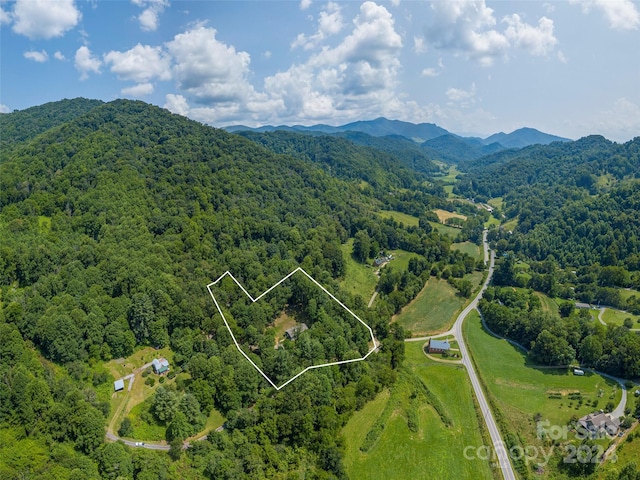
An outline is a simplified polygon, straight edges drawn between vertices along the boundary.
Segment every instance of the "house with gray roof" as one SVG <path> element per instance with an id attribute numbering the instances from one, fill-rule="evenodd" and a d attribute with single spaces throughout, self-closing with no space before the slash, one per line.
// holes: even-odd
<path id="1" fill-rule="evenodd" d="M 583 417 L 578 420 L 578 425 L 588 432 L 592 438 L 599 437 L 605 434 L 612 436 L 616 435 L 619 429 L 620 423 L 619 419 L 613 418 L 608 414 L 604 413 L 595 413 L 593 414 L 589 414 Z"/>
<path id="2" fill-rule="evenodd" d="M 295 340 L 298 336 L 298 335 L 307 330 L 308 330 L 308 326 L 304 323 L 300 323 L 290 328 L 285 331 L 285 337 L 289 339 L 290 340 Z"/>
<path id="3" fill-rule="evenodd" d="M 444 353 L 450 351 L 450 345 L 448 341 L 442 341 L 430 339 L 428 345 L 428 353 Z"/>

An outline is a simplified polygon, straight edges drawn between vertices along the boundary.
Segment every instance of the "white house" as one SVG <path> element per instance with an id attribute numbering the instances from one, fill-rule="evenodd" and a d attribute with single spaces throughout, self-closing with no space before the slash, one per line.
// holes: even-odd
<path id="1" fill-rule="evenodd" d="M 162 358 L 158 359 L 153 359 L 152 364 L 155 374 L 161 374 L 167 372 L 169 369 L 169 363 L 166 359 Z"/>

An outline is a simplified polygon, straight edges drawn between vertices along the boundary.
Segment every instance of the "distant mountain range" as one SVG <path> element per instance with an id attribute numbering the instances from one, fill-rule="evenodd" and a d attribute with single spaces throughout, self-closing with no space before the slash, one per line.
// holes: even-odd
<path id="1" fill-rule="evenodd" d="M 371 144 L 374 140 L 366 140 L 365 136 L 376 137 L 395 137 L 396 141 L 400 136 L 410 140 L 415 144 L 419 145 L 425 154 L 432 158 L 454 163 L 473 160 L 506 149 L 518 149 L 537 144 L 546 145 L 556 141 L 563 142 L 568 142 L 573 140 L 538 131 L 532 128 L 522 128 L 507 134 L 502 132 L 494 134 L 484 139 L 475 137 L 465 137 L 454 134 L 439 126 L 431 123 L 424 123 L 416 124 L 381 117 L 370 121 L 358 121 L 339 126 L 333 126 L 322 124 L 307 126 L 298 125 L 290 126 L 283 125 L 277 126 L 270 125 L 253 128 L 242 125 L 224 127 L 229 132 L 253 131 L 262 133 L 266 132 L 283 131 L 316 135 L 324 135 L 345 136 L 348 132 L 351 140 L 361 144 Z M 354 132 L 360 133 L 359 137 L 351 134 Z"/>

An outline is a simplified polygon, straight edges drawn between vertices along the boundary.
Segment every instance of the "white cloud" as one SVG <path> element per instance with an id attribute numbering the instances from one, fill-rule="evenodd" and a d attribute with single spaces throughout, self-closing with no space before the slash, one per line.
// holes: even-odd
<path id="1" fill-rule="evenodd" d="M 10 113 L 10 111 L 11 111 L 9 107 L 3 104 L 0 104 L 0 114 Z"/>
<path id="2" fill-rule="evenodd" d="M 11 23 L 12 19 L 10 12 L 6 11 L 0 6 L 0 25 L 7 23 L 5 24 L 7 24 Z"/>
<path id="3" fill-rule="evenodd" d="M 504 18 L 503 21 L 509 25 L 505 32 L 506 38 L 516 47 L 521 48 L 532 55 L 541 56 L 546 55 L 553 50 L 558 42 L 554 35 L 554 21 L 546 17 L 539 18 L 538 27 L 534 27 L 523 22 L 518 14 L 513 14 Z"/>
<path id="4" fill-rule="evenodd" d="M 448 2 L 442 1 L 432 2 L 433 20 L 425 31 L 426 41 L 438 49 L 448 50 L 476 61 L 485 66 L 490 66 L 498 59 L 507 57 L 510 50 L 517 47 L 532 55 L 546 55 L 556 46 L 557 40 L 553 34 L 554 25 L 552 20 L 546 17 L 540 19 L 536 27 L 523 22 L 520 16 L 516 14 L 505 16 L 502 22 L 508 25 L 504 32 L 499 31 L 493 9 L 486 6 L 485 0 L 461 1 Z"/>
<path id="5" fill-rule="evenodd" d="M 166 102 L 163 107 L 167 109 L 173 113 L 185 116 L 189 113 L 189 106 L 187 101 L 185 97 L 181 95 L 177 94 L 167 94 L 165 98 Z"/>
<path id="6" fill-rule="evenodd" d="M 300 8 L 301 10 L 305 10 L 309 8 L 311 6 L 312 0 L 301 0 L 300 3 Z"/>
<path id="7" fill-rule="evenodd" d="M 248 53 L 236 51 L 234 47 L 226 45 L 216 39 L 216 30 L 199 25 L 190 30 L 175 36 L 173 40 L 166 44 L 167 48 L 174 58 L 173 74 L 180 88 L 198 101 L 205 104 L 216 102 L 247 102 L 255 92 L 247 78 L 249 73 L 250 57 Z"/>
<path id="8" fill-rule="evenodd" d="M 76 51 L 75 58 L 75 67 L 81 74 L 80 80 L 88 79 L 89 73 L 94 73 L 99 74 L 102 63 L 98 58 L 93 55 L 87 46 L 82 46 Z"/>
<path id="9" fill-rule="evenodd" d="M 168 0 L 132 0 L 132 3 L 143 8 L 143 11 L 137 18 L 140 24 L 140 28 L 144 31 L 156 31 L 159 25 L 159 16 L 169 4 Z"/>
<path id="10" fill-rule="evenodd" d="M 270 50 L 266 50 L 268 51 L 265 51 L 263 55 L 264 55 L 264 58 L 269 59 L 272 57 L 272 52 Z"/>
<path id="11" fill-rule="evenodd" d="M 583 13 L 587 14 L 593 9 L 598 10 L 605 15 L 610 27 L 616 30 L 636 30 L 640 25 L 640 14 L 636 5 L 630 0 L 570 0 L 570 3 L 581 5 Z"/>
<path id="12" fill-rule="evenodd" d="M 473 103 L 476 95 L 476 86 L 473 82 L 469 90 L 458 89 L 453 87 L 448 89 L 445 93 L 447 97 L 450 101 L 459 103 L 463 105 L 468 105 L 469 103 Z"/>
<path id="13" fill-rule="evenodd" d="M 341 10 L 341 8 L 337 3 L 329 2 L 325 10 L 321 11 L 318 21 L 318 30 L 312 35 L 308 36 L 302 33 L 298 35 L 291 45 L 292 48 L 301 47 L 308 50 L 313 48 L 328 37 L 335 35 L 341 31 L 344 26 Z"/>
<path id="14" fill-rule="evenodd" d="M 36 62 L 41 63 L 46 62 L 49 58 L 47 53 L 44 49 L 41 51 L 33 51 L 35 50 L 28 51 L 23 54 L 25 58 L 32 60 Z"/>
<path id="15" fill-rule="evenodd" d="M 104 55 L 104 62 L 111 65 L 110 71 L 117 74 L 119 79 L 124 80 L 129 80 L 141 83 L 146 83 L 155 78 L 162 80 L 169 80 L 171 77 L 171 61 L 168 55 L 163 51 L 161 47 L 154 47 L 138 44 L 126 52 L 111 51 Z"/>
<path id="16" fill-rule="evenodd" d="M 414 52 L 417 54 L 421 54 L 426 52 L 427 50 L 427 46 L 426 46 L 424 37 L 420 36 L 414 36 L 413 40 L 414 42 Z"/>
<path id="17" fill-rule="evenodd" d="M 125 88 L 121 90 L 122 95 L 129 97 L 139 98 L 140 97 L 152 94 L 154 90 L 154 86 L 150 83 L 143 83 L 129 87 Z"/>
<path id="18" fill-rule="evenodd" d="M 421 71 L 421 76 L 428 77 L 436 77 L 440 75 L 440 73 L 436 68 L 430 67 L 431 68 L 426 68 Z"/>
<path id="19" fill-rule="evenodd" d="M 398 7 L 400 4 L 400 0 L 391 0 L 391 4 L 395 7 Z"/>
<path id="20" fill-rule="evenodd" d="M 640 106 L 626 98 L 622 97 L 617 99 L 611 108 L 598 113 L 585 122 L 585 130 L 589 132 L 601 134 L 610 139 L 623 142 L 638 136 L 640 131 Z"/>
<path id="21" fill-rule="evenodd" d="M 60 61 L 66 61 L 66 57 L 60 51 L 56 51 L 54 54 L 54 58 Z"/>
<path id="22" fill-rule="evenodd" d="M 77 25 L 81 17 L 81 14 L 75 5 L 74 0 L 58 0 L 54 1 L 46 0 L 17 0 L 14 6 L 13 15 L 15 22 L 13 26 L 14 32 L 24 35 L 31 39 L 48 39 L 61 36 L 70 29 Z"/>

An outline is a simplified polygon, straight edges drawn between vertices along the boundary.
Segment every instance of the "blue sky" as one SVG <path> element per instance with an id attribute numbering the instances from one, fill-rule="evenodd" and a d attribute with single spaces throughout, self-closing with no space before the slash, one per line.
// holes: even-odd
<path id="1" fill-rule="evenodd" d="M 109 101 L 120 97 L 141 99 L 214 126 L 235 125 L 342 123 L 382 116 L 413 122 L 432 122 L 458 134 L 485 136 L 526 126 L 574 139 L 596 132 L 616 141 L 626 141 L 640 134 L 640 4 L 631 0 L 507 1 L 315 1 L 251 1 L 128 0 L 108 1 L 44 0 L 0 0 L 0 110 L 6 112 L 61 99 L 81 96 Z"/>

